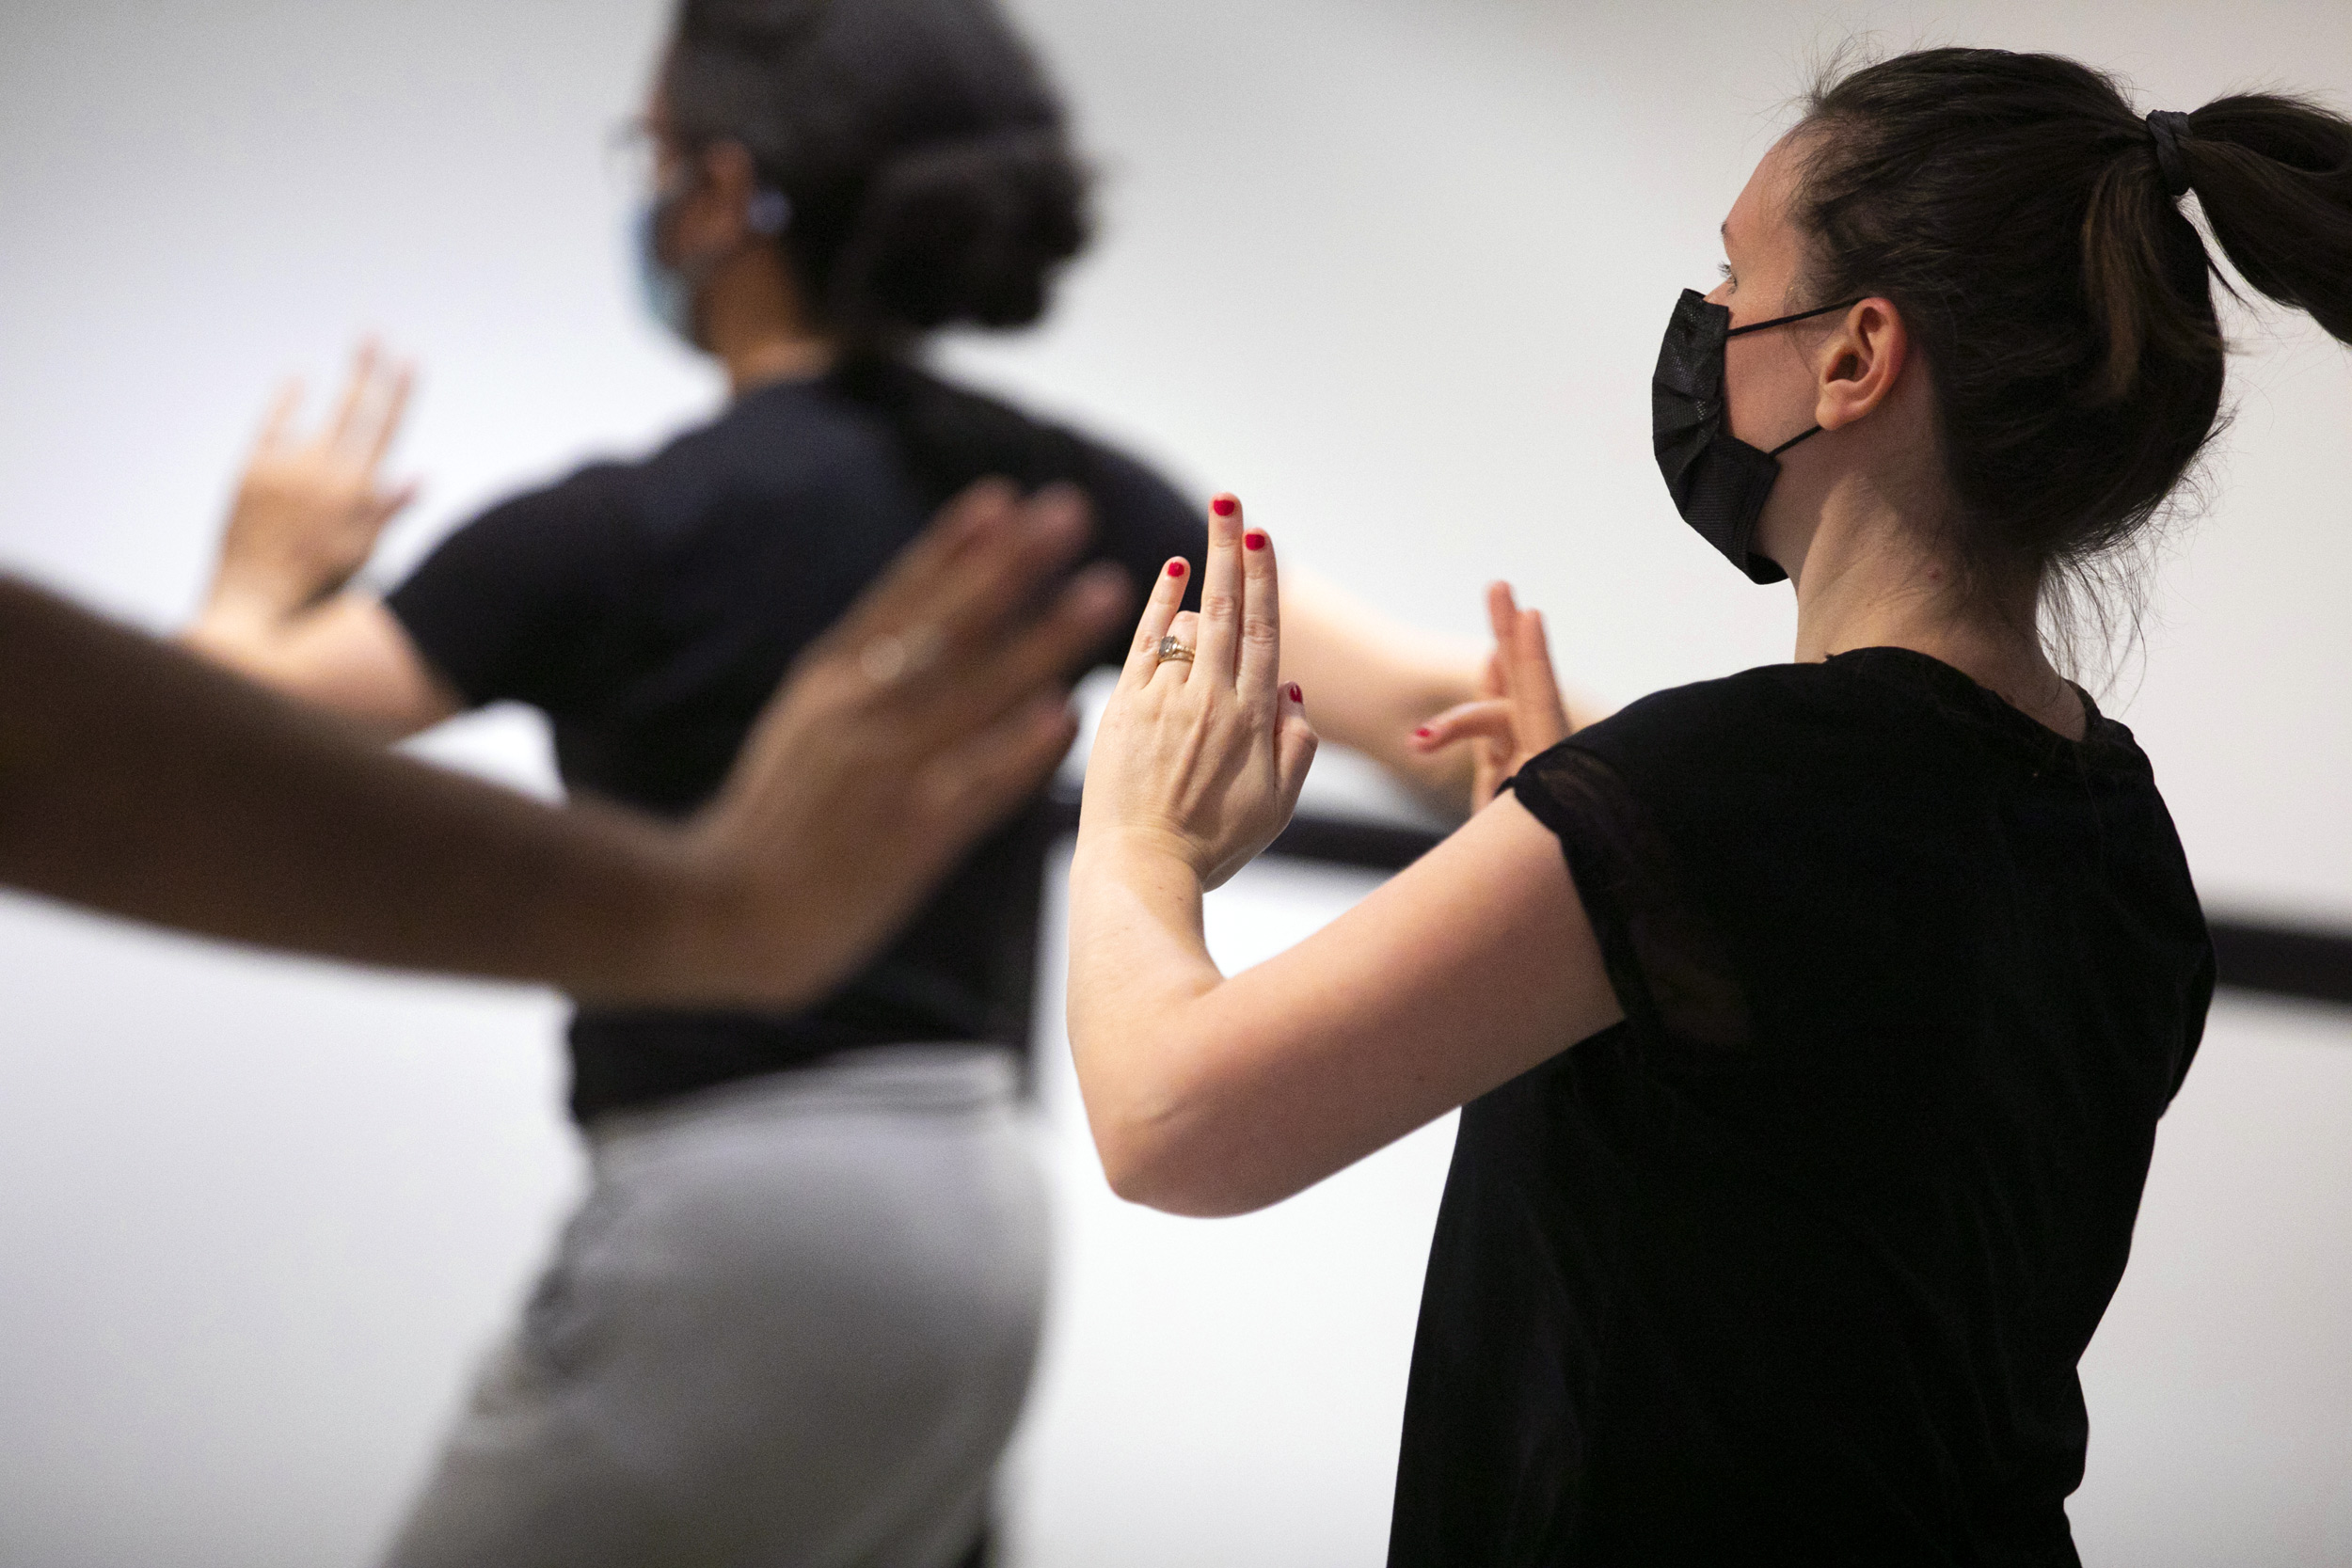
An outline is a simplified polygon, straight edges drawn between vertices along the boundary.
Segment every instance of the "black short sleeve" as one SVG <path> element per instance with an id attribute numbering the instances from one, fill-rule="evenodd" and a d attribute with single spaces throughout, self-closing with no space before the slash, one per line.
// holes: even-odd
<path id="1" fill-rule="evenodd" d="M 628 502 L 627 469 L 598 465 L 548 487 L 504 501 L 448 536 L 386 601 L 428 662 L 473 706 L 503 700 L 524 701 L 560 719 L 591 705 L 607 680 L 630 611 L 639 551 Z"/>
<path id="2" fill-rule="evenodd" d="M 1534 760 L 1510 783 L 1517 800 L 1558 836 L 1621 1007 L 1637 1031 L 1647 1037 L 1670 1034 L 1699 1044 L 1726 1047 L 1745 1045 L 1752 1035 L 1743 992 L 1713 919 L 1693 900 L 1671 844 L 1622 775 L 1597 752 L 1564 744 Z"/>

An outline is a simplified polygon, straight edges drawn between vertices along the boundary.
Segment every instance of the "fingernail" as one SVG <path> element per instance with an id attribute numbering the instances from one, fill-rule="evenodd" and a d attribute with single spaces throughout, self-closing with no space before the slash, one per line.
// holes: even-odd
<path id="1" fill-rule="evenodd" d="M 1245 534 L 1245 546 L 1253 551 L 1262 549 L 1266 542 L 1266 536 L 1262 531 L 1252 531 Z"/>
<path id="2" fill-rule="evenodd" d="M 1213 499 L 1211 504 L 1213 512 L 1220 517 L 1230 516 L 1237 510 L 1238 502 L 1234 498 L 1229 495 L 1219 495 Z"/>
<path id="3" fill-rule="evenodd" d="M 1413 733 L 1416 738 L 1426 739 L 1432 736 L 1432 730 L 1425 725 L 1415 729 Z"/>
<path id="4" fill-rule="evenodd" d="M 1289 697 L 1295 703 L 1303 705 L 1303 692 L 1301 687 L 1296 683 L 1291 683 L 1288 688 Z"/>
<path id="5" fill-rule="evenodd" d="M 1168 576 L 1172 578 L 1181 578 L 1185 575 L 1186 565 L 1182 560 L 1169 562 L 1166 569 Z"/>

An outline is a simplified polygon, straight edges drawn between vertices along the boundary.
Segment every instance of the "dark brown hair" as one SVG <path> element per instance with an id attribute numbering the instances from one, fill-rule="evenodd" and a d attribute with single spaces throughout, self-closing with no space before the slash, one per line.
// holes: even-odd
<path id="1" fill-rule="evenodd" d="M 2211 291 L 2216 269 L 2173 185 L 2194 192 L 2222 253 L 2253 290 L 2308 312 L 2338 340 L 2352 341 L 2352 122 L 2307 100 L 2273 94 L 2233 95 L 2153 127 L 2109 77 L 2068 58 L 1952 47 L 1908 54 L 1826 77 L 1805 101 L 1803 186 L 1794 215 L 1815 249 L 1805 288 L 1819 300 L 1881 294 L 1897 305 L 1932 378 L 1954 509 L 1947 548 L 1979 587 L 2059 585 L 2137 535 L 2163 508 L 2213 436 L 2221 408 L 2225 349 Z"/>
<path id="2" fill-rule="evenodd" d="M 891 342 L 958 322 L 993 327 L 1027 325 L 1043 313 L 1055 274 L 1088 240 L 1087 175 L 1067 142 L 1064 109 L 1042 71 L 992 0 L 680 0 L 663 78 L 671 122 L 689 147 L 732 140 L 748 150 L 763 182 L 787 198 L 791 214 L 781 243 L 808 300 L 832 327 L 852 341 Z"/>

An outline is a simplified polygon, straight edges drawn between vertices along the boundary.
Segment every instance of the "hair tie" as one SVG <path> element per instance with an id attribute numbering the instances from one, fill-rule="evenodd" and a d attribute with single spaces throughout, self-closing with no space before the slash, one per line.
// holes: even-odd
<path id="1" fill-rule="evenodd" d="M 2192 134 L 2189 115 L 2173 111 L 2153 111 L 2144 118 L 2153 136 L 2158 171 L 2168 197 L 2177 199 L 2190 189 L 2190 180 L 2181 146 L 2182 141 Z"/>

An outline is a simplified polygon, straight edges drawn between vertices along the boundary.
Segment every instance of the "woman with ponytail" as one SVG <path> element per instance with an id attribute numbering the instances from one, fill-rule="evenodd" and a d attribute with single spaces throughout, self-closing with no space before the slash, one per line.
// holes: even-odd
<path id="1" fill-rule="evenodd" d="M 1092 555 L 1141 583 L 1206 545 L 1200 516 L 1154 473 L 1111 449 L 933 376 L 919 360 L 926 337 L 943 326 L 1020 327 L 1041 317 L 1057 271 L 1087 240 L 1086 184 L 1053 89 L 991 0 L 683 0 L 644 121 L 653 166 L 638 252 L 650 308 L 725 369 L 735 396 L 723 414 L 641 463 L 596 465 L 469 523 L 383 600 L 343 587 L 401 497 L 376 491 L 373 470 L 400 404 L 400 378 L 363 363 L 338 442 L 310 449 L 272 440 L 249 478 L 193 646 L 393 736 L 490 701 L 522 700 L 548 714 L 567 786 L 677 817 L 716 791 L 769 691 L 941 506 L 981 479 L 1074 490 L 1091 515 Z M 844 985 L 796 1011 L 687 1011 L 583 1004 L 571 1024 L 572 1107 L 592 1146 L 593 1183 L 512 1340 L 491 1367 L 390 1556 L 401 1568 L 565 1568 L 826 1563 L 927 1568 L 977 1557 L 993 1465 L 1020 1407 L 1037 1344 L 1046 1251 L 1041 1196 L 1015 1109 L 1040 873 L 1052 818 L 1034 808 L 972 853 Z M 1472 661 L 1422 654 L 1364 616 L 1295 596 L 1293 667 L 1334 736 L 1360 744 L 1424 790 L 1457 789 L 1468 767 L 1409 751 L 1412 727 L 1473 690 Z M 867 674 L 885 683 L 977 654 L 918 631 L 868 645 Z"/>
<path id="2" fill-rule="evenodd" d="M 2195 889 L 2146 755 L 2052 660 L 2052 608 L 2155 524 L 2216 428 L 2226 357 L 2212 292 L 2221 259 L 2252 289 L 2352 341 L 2352 122 L 2310 102 L 2262 94 L 2142 115 L 2104 74 L 2052 56 L 1948 48 L 1898 56 L 1823 83 L 1729 211 L 1723 281 L 1675 305 L 1651 391 L 1657 455 L 1677 511 L 1753 582 L 1791 582 L 1799 614 L 1794 661 L 1657 694 L 1570 735 L 1535 620 L 1498 587 L 1492 608 L 1507 693 L 1431 725 L 1431 747 L 1472 738 L 1511 781 L 1451 839 L 1298 948 L 1227 978 L 1200 942 L 1200 897 L 1281 827 L 1313 746 L 1306 714 L 1279 687 L 1276 549 L 1245 549 L 1239 513 L 1213 524 L 1203 614 L 1154 594 L 1091 755 L 1073 888 L 1070 1029 L 1094 1133 L 1118 1190 L 1185 1214 L 1235 1213 L 1281 1199 L 1458 1105 L 1463 1118 L 1430 1261 L 1407 1399 L 1390 1556 L 1392 1564 L 2076 1563 L 2064 1502 L 2082 1478 L 2089 1427 L 2075 1367 L 2123 1270 L 2156 1126 L 2197 1050 L 2215 973 Z M 2193 196 L 2220 250 L 2215 258 L 2181 208 Z M 1168 635 L 1197 657 L 1160 662 Z"/>

